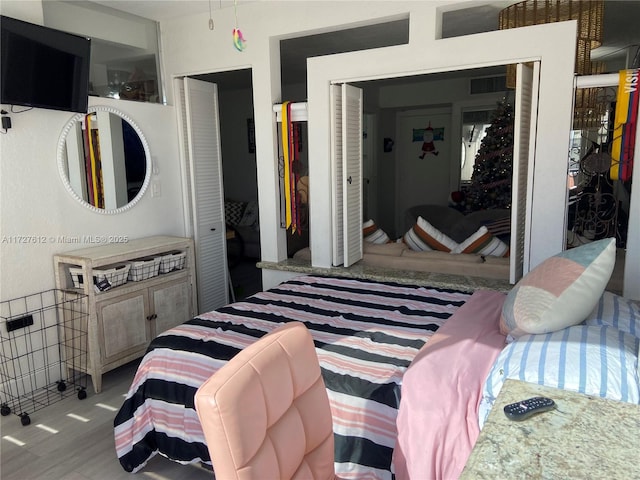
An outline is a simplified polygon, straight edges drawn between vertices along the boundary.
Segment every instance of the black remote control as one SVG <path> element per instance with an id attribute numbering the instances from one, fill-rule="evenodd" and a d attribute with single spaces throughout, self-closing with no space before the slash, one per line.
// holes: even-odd
<path id="1" fill-rule="evenodd" d="M 554 409 L 556 405 L 552 399 L 545 397 L 535 397 L 515 403 L 504 406 L 504 413 L 510 420 L 519 421 L 525 420 L 533 415 Z"/>

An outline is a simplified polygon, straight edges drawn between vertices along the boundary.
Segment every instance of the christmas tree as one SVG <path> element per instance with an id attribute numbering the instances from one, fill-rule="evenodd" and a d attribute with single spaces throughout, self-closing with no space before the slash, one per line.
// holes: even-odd
<path id="1" fill-rule="evenodd" d="M 469 187 L 466 193 L 466 204 L 469 211 L 498 208 L 511 208 L 511 191 L 513 152 L 514 114 L 513 107 L 504 99 L 499 102 L 496 110 L 492 113 L 490 125 L 487 129 L 486 135 L 483 139 L 475 159 L 474 168 Z"/>

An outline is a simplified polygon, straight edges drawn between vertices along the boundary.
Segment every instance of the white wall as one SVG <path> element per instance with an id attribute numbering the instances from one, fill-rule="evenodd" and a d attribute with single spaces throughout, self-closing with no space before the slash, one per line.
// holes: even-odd
<path id="1" fill-rule="evenodd" d="M 542 60 L 536 158 L 532 221 L 534 236 L 532 241 L 531 260 L 532 267 L 563 249 L 566 193 L 566 158 L 571 117 L 573 56 L 575 43 L 575 22 L 566 22 L 434 41 L 436 26 L 434 3 L 429 3 L 414 7 L 410 20 L 410 44 L 388 48 L 308 59 L 310 150 L 319 158 L 329 158 L 329 131 L 324 126 L 329 115 L 329 95 L 327 86 L 333 81 L 348 81 L 385 76 L 433 71 L 445 71 L 463 68 L 504 64 L 508 61 Z M 311 207 L 311 225 L 323 232 L 331 231 L 331 214 L 327 204 L 317 207 L 314 202 Z M 312 190 L 328 190 L 331 184 L 330 170 L 318 162 L 312 162 L 311 178 Z M 330 245 L 313 250 L 313 264 L 328 266 L 331 258 Z"/>
<path id="2" fill-rule="evenodd" d="M 333 81 L 353 81 L 503 64 L 508 62 L 538 60 L 542 61 L 534 192 L 532 266 L 561 250 L 564 242 L 566 158 L 570 131 L 576 22 L 567 22 L 440 40 L 436 40 L 439 29 L 439 9 L 454 9 L 462 2 L 454 1 L 384 1 L 361 1 L 253 2 L 238 5 L 238 24 L 247 40 L 247 49 L 241 53 L 234 49 L 230 32 L 235 24 L 233 8 L 216 11 L 216 30 L 208 30 L 208 13 L 174 19 L 160 23 L 166 86 L 172 88 L 171 77 L 252 67 L 261 229 L 264 261 L 279 261 L 286 257 L 285 231 L 278 227 L 278 189 L 276 129 L 271 105 L 280 101 L 279 39 L 362 25 L 384 20 L 410 16 L 410 43 L 406 45 L 308 59 L 308 80 L 311 212 L 314 242 L 313 264 L 328 267 L 331 259 L 330 171 L 329 156 L 329 84 Z M 2 235 L 9 227 L 12 233 L 28 228 L 35 233 L 65 232 L 71 234 L 96 229 L 96 233 L 129 233 L 136 236 L 152 233 L 182 231 L 181 197 L 169 184 L 179 188 L 178 152 L 173 108 L 136 104 L 129 112 L 150 138 L 152 153 L 158 152 L 162 187 L 161 198 L 147 197 L 130 212 L 114 218 L 96 217 L 70 201 L 57 176 L 53 151 L 65 119 L 60 112 L 33 112 L 13 117 L 15 128 L 2 139 L 2 222 Z M 26 248 L 2 248 L 2 288 L 9 284 L 10 292 L 31 292 L 52 284 L 51 254 L 58 249 L 47 245 Z M 45 167 L 35 168 L 24 160 L 37 157 Z M 30 8 L 21 7 L 28 15 L 39 15 Z M 33 185 L 23 192 L 22 185 Z M 172 103 L 171 89 L 167 98 Z"/>
<path id="3" fill-rule="evenodd" d="M 255 2 L 238 6 L 238 22 L 247 40 L 247 49 L 243 52 L 234 51 L 228 27 L 208 31 L 206 14 L 180 18 L 161 23 L 164 66 L 169 76 L 251 67 L 253 75 L 259 190 L 263 260 L 278 261 L 286 257 L 283 229 L 278 228 L 278 215 L 275 124 L 271 105 L 280 101 L 279 39 L 410 16 L 410 44 L 308 59 L 307 92 L 309 107 L 310 183 L 311 199 L 310 211 L 314 266 L 330 266 L 332 257 L 330 237 L 332 233 L 330 191 L 329 84 L 334 81 L 352 81 L 498 65 L 519 61 L 542 60 L 541 69 L 538 140 L 535 172 L 531 266 L 563 249 L 566 194 L 565 182 L 573 87 L 573 63 L 576 39 L 576 22 L 567 22 L 439 40 L 440 10 L 457 8 L 461 2 L 447 1 L 411 2 L 368 2 L 365 9 L 362 2 L 339 2 L 311 1 L 307 2 Z M 217 25 L 234 25 L 233 10 L 218 10 Z"/>
<path id="4" fill-rule="evenodd" d="M 53 255 L 59 252 L 87 247 L 92 245 L 65 243 L 61 237 L 69 237 L 122 235 L 132 239 L 157 234 L 184 235 L 184 220 L 178 155 L 175 108 L 161 105 L 90 97 L 90 105 L 108 105 L 130 116 L 139 127 L 148 141 L 152 158 L 157 166 L 158 175 L 152 175 L 152 181 L 159 184 L 161 195 L 153 198 L 150 191 L 129 211 L 115 215 L 93 213 L 70 196 L 58 174 L 56 151 L 60 133 L 73 114 L 51 110 L 35 109 L 11 115 L 13 126 L 6 134 L 0 135 L 1 158 L 0 167 L 1 190 L 0 195 L 0 300 L 6 300 L 54 288 Z"/>
<path id="5" fill-rule="evenodd" d="M 164 66 L 168 77 L 252 67 L 253 95 L 255 118 L 257 153 L 257 174 L 260 186 L 259 192 L 262 258 L 267 261 L 280 261 L 287 257 L 285 231 L 279 227 L 278 179 L 277 170 L 277 138 L 272 105 L 282 101 L 280 91 L 279 39 L 332 30 L 341 24 L 345 28 L 389 16 L 396 18 L 407 13 L 415 2 L 372 2 L 365 9 L 362 2 L 255 2 L 238 5 L 238 23 L 247 41 L 246 51 L 239 52 L 233 48 L 230 30 L 235 24 L 233 8 L 218 10 L 216 16 L 217 28 L 212 31 L 208 29 L 208 13 L 161 22 L 161 36 Z M 319 203 L 328 202 L 328 190 L 310 194 Z M 327 155 L 317 159 L 328 168 Z M 327 242 L 327 230 L 320 232 L 322 242 Z M 171 103 L 172 92 L 168 91 L 168 98 Z M 309 191 L 315 192 L 312 184 Z"/>
<path id="6" fill-rule="evenodd" d="M 41 1 L 35 0 L 31 1 L 17 0 L 3 0 L 0 4 L 0 14 L 39 25 L 43 25 L 43 9 Z"/>

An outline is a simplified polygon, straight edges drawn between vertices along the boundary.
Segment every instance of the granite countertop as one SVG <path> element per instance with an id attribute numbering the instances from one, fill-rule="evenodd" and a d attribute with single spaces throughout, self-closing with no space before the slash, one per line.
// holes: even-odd
<path id="1" fill-rule="evenodd" d="M 640 464 L 637 459 L 640 448 L 640 405 L 614 401 L 513 380 L 506 380 L 465 467 L 460 479 L 554 479 L 640 479 Z M 503 412 L 503 406 L 534 396 L 546 396 L 556 401 L 557 409 L 541 413 L 521 422 L 515 422 L 507 419 Z"/>
<path id="2" fill-rule="evenodd" d="M 392 269 L 356 264 L 349 267 L 334 267 L 328 268 L 312 267 L 308 262 L 295 259 L 289 259 L 279 262 L 268 262 L 262 261 L 257 263 L 258 268 L 296 272 L 307 274 L 330 275 L 381 281 L 395 282 L 403 284 L 422 285 L 436 288 L 451 289 L 470 292 L 481 289 L 501 291 L 507 293 L 513 286 L 507 281 L 468 276 L 450 275 L 446 274 Z"/>

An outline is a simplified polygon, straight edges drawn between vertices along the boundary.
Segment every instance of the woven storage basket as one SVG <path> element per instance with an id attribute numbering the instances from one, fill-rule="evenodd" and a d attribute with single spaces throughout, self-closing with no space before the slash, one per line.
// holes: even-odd
<path id="1" fill-rule="evenodd" d="M 159 272 L 160 260 L 161 257 L 148 257 L 132 260 L 130 263 L 131 267 L 129 271 L 128 280 L 131 281 L 139 281 L 148 279 L 157 276 Z"/>
<path id="2" fill-rule="evenodd" d="M 93 280 L 95 284 L 105 279 L 110 283 L 111 287 L 119 286 L 127 282 L 128 275 L 130 270 L 130 265 L 127 263 L 121 263 L 93 269 Z M 70 267 L 69 270 L 75 288 L 82 288 L 84 284 L 83 272 L 81 267 Z"/>
<path id="3" fill-rule="evenodd" d="M 186 256 L 186 252 L 177 251 L 173 251 L 168 253 L 161 256 L 160 266 L 159 271 L 162 274 L 168 273 L 172 271 L 178 270 L 182 270 L 185 265 Z"/>

